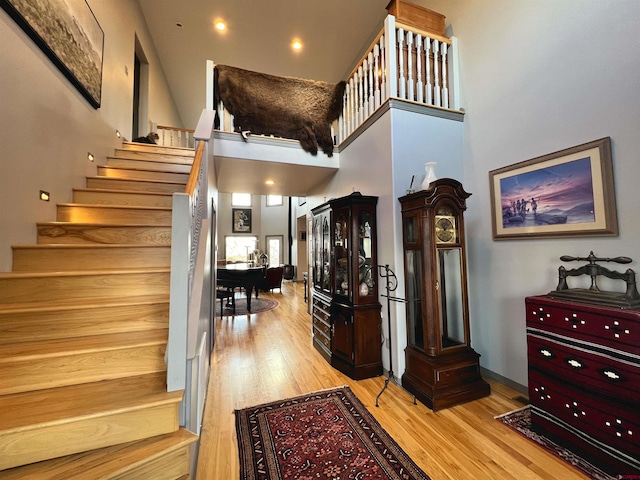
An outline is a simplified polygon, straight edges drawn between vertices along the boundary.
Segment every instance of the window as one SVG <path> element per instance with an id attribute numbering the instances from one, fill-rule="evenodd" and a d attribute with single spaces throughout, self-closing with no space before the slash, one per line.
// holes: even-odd
<path id="1" fill-rule="evenodd" d="M 283 199 L 282 195 L 267 195 L 266 198 L 266 206 L 282 206 L 283 204 Z"/>
<path id="2" fill-rule="evenodd" d="M 225 236 L 225 258 L 227 262 L 246 262 L 249 258 L 249 254 L 253 253 L 257 248 L 257 237 L 253 236 Z"/>
<path id="3" fill-rule="evenodd" d="M 232 206 L 241 207 L 248 207 L 252 206 L 251 194 L 247 193 L 232 193 Z"/>
<path id="4" fill-rule="evenodd" d="M 269 267 L 274 267 L 279 266 L 282 262 L 282 254 L 283 236 L 281 235 L 272 236 L 266 235 L 266 252 L 268 256 Z"/>

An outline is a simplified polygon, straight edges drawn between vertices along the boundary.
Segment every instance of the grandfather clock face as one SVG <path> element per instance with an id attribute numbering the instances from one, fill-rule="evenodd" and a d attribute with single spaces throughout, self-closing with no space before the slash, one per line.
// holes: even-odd
<path id="1" fill-rule="evenodd" d="M 456 243 L 458 236 L 456 226 L 456 217 L 449 215 L 435 215 L 435 230 L 436 242 L 440 244 L 445 244 Z"/>

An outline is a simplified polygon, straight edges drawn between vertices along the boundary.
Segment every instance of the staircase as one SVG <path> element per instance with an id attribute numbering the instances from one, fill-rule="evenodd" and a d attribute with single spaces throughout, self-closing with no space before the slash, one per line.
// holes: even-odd
<path id="1" fill-rule="evenodd" d="M 184 191 L 194 154 L 193 150 L 125 142 L 98 170 L 98 176 L 87 178 L 86 188 L 73 190 L 73 203 L 57 205 L 57 221 L 37 224 L 37 244 L 13 246 L 13 272 L 0 273 L 0 479 L 81 479 L 180 480 L 189 479 L 191 447 L 198 437 L 179 426 L 179 406 L 183 392 L 166 392 L 166 366 L 164 358 L 168 334 L 172 192 Z"/>

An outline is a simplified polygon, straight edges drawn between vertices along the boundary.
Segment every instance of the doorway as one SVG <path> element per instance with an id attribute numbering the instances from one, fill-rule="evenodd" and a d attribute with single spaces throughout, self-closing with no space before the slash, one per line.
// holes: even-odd
<path id="1" fill-rule="evenodd" d="M 143 49 L 136 34 L 135 39 L 133 85 L 133 103 L 132 108 L 133 112 L 132 121 L 132 138 L 146 135 L 150 133 L 148 121 L 148 102 L 149 80 L 149 65 Z"/>

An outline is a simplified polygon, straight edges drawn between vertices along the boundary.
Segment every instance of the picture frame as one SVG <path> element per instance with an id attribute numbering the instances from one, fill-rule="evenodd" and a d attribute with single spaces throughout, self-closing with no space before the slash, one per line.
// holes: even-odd
<path id="1" fill-rule="evenodd" d="M 600 139 L 490 171 L 489 175 L 493 240 L 595 236 L 614 236 L 618 234 L 618 228 L 610 137 Z"/>
<path id="2" fill-rule="evenodd" d="M 251 223 L 251 213 L 252 213 L 250 208 L 232 208 L 232 233 L 251 233 L 252 224 Z"/>
<path id="3" fill-rule="evenodd" d="M 0 0 L 0 5 L 35 43 L 93 107 L 97 109 L 101 104 L 102 74 L 103 67 L 104 33 L 86 0 L 40 0 L 36 1 L 18 0 Z"/>

